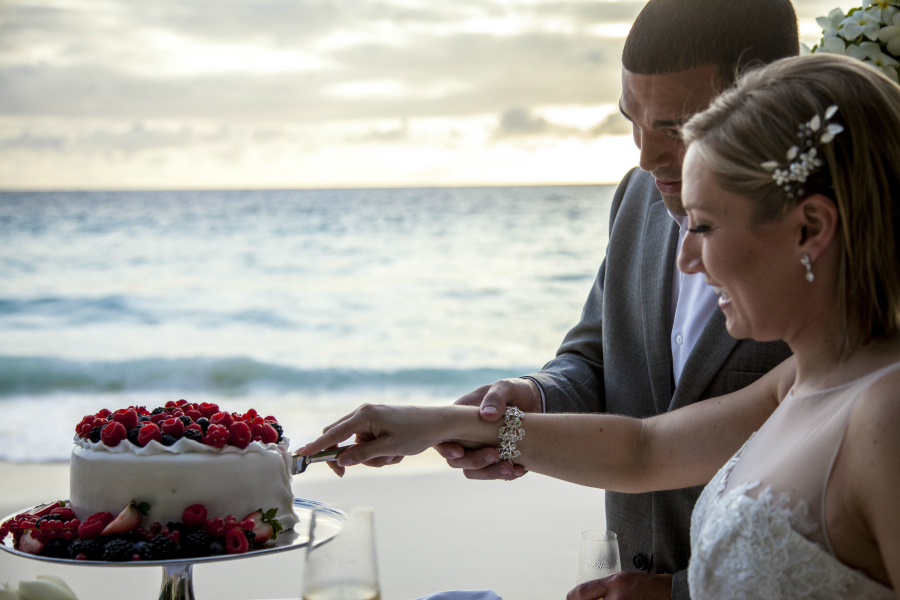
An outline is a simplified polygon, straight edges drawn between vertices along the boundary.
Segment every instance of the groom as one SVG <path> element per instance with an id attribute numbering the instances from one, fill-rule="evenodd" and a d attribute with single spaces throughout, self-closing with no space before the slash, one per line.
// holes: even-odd
<path id="1" fill-rule="evenodd" d="M 620 110 L 633 126 L 634 140 L 640 150 L 640 168 L 627 173 L 612 201 L 608 249 L 578 324 L 567 334 L 556 356 L 541 371 L 519 379 L 502 380 L 464 395 L 457 403 L 479 405 L 486 420 L 498 420 L 507 405 L 516 405 L 528 412 L 604 412 L 645 418 L 734 391 L 753 382 L 790 355 L 786 344 L 735 340 L 726 333 L 724 315 L 717 309 L 717 296 L 701 275 L 681 275 L 674 263 L 688 224 L 681 200 L 681 171 L 684 152 L 678 129 L 691 115 L 706 108 L 715 95 L 734 81 L 736 69 L 799 53 L 796 15 L 789 0 L 649 0 L 633 25 L 624 46 Z M 581 585 L 570 592 L 569 600 L 663 598 L 689 598 L 686 573 L 690 552 L 689 529 L 692 510 L 702 487 L 638 494 L 606 493 L 607 526 L 619 536 L 623 573 Z M 465 469 L 467 477 L 475 479 L 513 479 L 525 473 L 522 467 L 499 462 L 495 448 L 466 452 L 458 445 L 446 444 L 437 449 L 452 466 Z"/>

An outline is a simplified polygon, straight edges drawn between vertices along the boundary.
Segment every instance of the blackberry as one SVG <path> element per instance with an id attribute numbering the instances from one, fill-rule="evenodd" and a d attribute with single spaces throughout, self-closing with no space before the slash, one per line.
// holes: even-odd
<path id="1" fill-rule="evenodd" d="M 99 560 L 103 559 L 104 549 L 103 543 L 96 539 L 76 539 L 68 545 L 69 558 L 76 559 L 79 554 L 84 554 L 87 560 Z"/>
<path id="2" fill-rule="evenodd" d="M 109 561 L 130 561 L 134 553 L 133 544 L 126 540 L 120 539 L 116 539 L 105 543 L 103 554 L 103 559 Z"/>
<path id="3" fill-rule="evenodd" d="M 210 545 L 213 540 L 212 536 L 207 531 L 198 531 L 184 536 L 182 549 L 191 557 L 204 556 L 208 554 L 210 550 Z"/>
<path id="4" fill-rule="evenodd" d="M 56 539 L 46 542 L 40 553 L 41 555 L 54 558 L 69 558 L 68 546 L 69 542 L 59 539 Z"/>
<path id="5" fill-rule="evenodd" d="M 158 535 L 144 545 L 140 556 L 144 560 L 165 560 L 177 557 L 179 546 L 172 540 L 168 537 L 163 535 Z"/>
<path id="6" fill-rule="evenodd" d="M 139 433 L 141 428 L 142 427 L 138 426 L 127 431 L 126 437 L 128 441 L 137 446 L 140 446 L 139 439 Z"/>
<path id="7" fill-rule="evenodd" d="M 177 418 L 183 423 L 183 425 L 186 427 L 192 424 L 193 422 L 190 417 L 186 415 L 183 415 Z"/>
<path id="8" fill-rule="evenodd" d="M 65 519 L 62 515 L 56 514 L 50 514 L 41 517 L 36 521 L 36 525 L 38 525 L 44 521 L 65 521 Z"/>
<path id="9" fill-rule="evenodd" d="M 254 547 L 254 541 L 256 536 L 254 532 L 250 530 L 243 530 L 243 532 L 248 541 L 249 547 L 252 548 Z"/>
<path id="10" fill-rule="evenodd" d="M 100 442 L 101 436 L 101 427 L 93 427 L 90 433 L 90 438 L 91 442 L 96 443 Z"/>
<path id="11" fill-rule="evenodd" d="M 177 439 L 170 435 L 166 434 L 162 436 L 162 444 L 165 446 L 171 446 L 176 443 Z"/>
<path id="12" fill-rule="evenodd" d="M 106 419 L 108 422 L 112 422 L 113 420 L 113 415 L 112 413 L 108 415 Z"/>
<path id="13" fill-rule="evenodd" d="M 200 425 L 202 429 L 204 434 L 206 434 L 209 424 L 209 420 L 205 417 L 201 417 L 195 422 L 199 425 Z"/>
<path id="14" fill-rule="evenodd" d="M 203 442 L 203 435 L 201 432 L 194 429 L 189 429 L 184 431 L 183 437 L 201 443 Z"/>
<path id="15" fill-rule="evenodd" d="M 283 439 L 283 428 L 279 423 L 270 421 L 268 424 L 275 429 L 278 435 L 276 442 L 281 442 Z"/>
<path id="16" fill-rule="evenodd" d="M 159 407 L 154 409 L 151 413 L 151 415 L 155 415 L 159 414 L 166 413 L 165 409 L 161 407 Z"/>

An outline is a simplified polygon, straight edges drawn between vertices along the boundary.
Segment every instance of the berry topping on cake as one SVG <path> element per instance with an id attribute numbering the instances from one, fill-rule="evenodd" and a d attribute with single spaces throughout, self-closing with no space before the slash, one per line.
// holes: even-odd
<path id="1" fill-rule="evenodd" d="M 252 532 L 254 535 L 253 543 L 257 545 L 262 545 L 270 540 L 277 539 L 278 533 L 282 531 L 282 525 L 275 519 L 277 510 L 273 508 L 265 512 L 261 509 L 247 515 L 242 523 L 242 527 Z"/>
<path id="2" fill-rule="evenodd" d="M 247 447 L 252 440 L 252 434 L 249 426 L 244 422 L 236 422 L 229 428 L 230 435 L 228 443 L 242 449 Z"/>
<path id="3" fill-rule="evenodd" d="M 140 446 L 145 446 L 153 440 L 160 442 L 162 441 L 162 434 L 158 426 L 153 423 L 148 423 L 141 428 L 138 435 L 138 441 Z"/>
<path id="4" fill-rule="evenodd" d="M 182 516 L 182 522 L 184 526 L 190 529 L 200 529 L 206 524 L 207 514 L 207 508 L 202 504 L 196 504 L 186 507 Z"/>
<path id="5" fill-rule="evenodd" d="M 199 405 L 198 410 L 201 412 L 202 416 L 208 419 L 220 411 L 218 404 L 204 402 Z"/>
<path id="6" fill-rule="evenodd" d="M 134 552 L 134 544 L 124 539 L 115 539 L 106 543 L 104 547 L 103 560 L 122 562 L 132 560 Z"/>
<path id="7" fill-rule="evenodd" d="M 225 546 L 228 554 L 239 554 L 247 552 L 249 549 L 250 544 L 243 530 L 235 528 L 228 532 L 225 539 Z"/>
<path id="8" fill-rule="evenodd" d="M 166 560 L 176 557 L 180 549 L 179 545 L 169 537 L 162 535 L 158 535 L 143 546 L 140 555 L 143 560 Z"/>
<path id="9" fill-rule="evenodd" d="M 125 427 L 126 431 L 137 426 L 139 417 L 136 410 L 132 407 L 127 409 L 119 409 L 113 413 L 113 420 L 120 423 Z"/>
<path id="10" fill-rule="evenodd" d="M 93 561 L 102 559 L 104 552 L 104 545 L 101 541 L 94 539 L 78 539 L 71 542 L 68 547 L 69 557 L 78 560 L 89 560 Z"/>
<path id="11" fill-rule="evenodd" d="M 183 436 L 184 438 L 189 439 L 202 444 L 204 440 L 204 437 L 201 429 L 198 426 L 197 429 L 186 429 Z"/>
<path id="12" fill-rule="evenodd" d="M 114 447 L 127 438 L 127 431 L 121 422 L 111 422 L 101 431 L 100 435 L 101 441 L 109 447 Z"/>
<path id="13" fill-rule="evenodd" d="M 221 425 L 214 424 L 210 424 L 206 432 L 204 440 L 205 444 L 219 448 L 223 448 L 229 441 L 230 434 L 227 428 Z"/>
<path id="14" fill-rule="evenodd" d="M 185 424 L 178 417 L 175 417 L 164 420 L 160 427 L 163 435 L 169 435 L 176 439 L 180 438 L 183 434 L 185 428 Z"/>
<path id="15" fill-rule="evenodd" d="M 227 429 L 230 429 L 234 422 L 234 418 L 230 413 L 222 411 L 214 414 L 210 419 L 210 425 L 219 425 L 223 426 Z"/>
<path id="16" fill-rule="evenodd" d="M 207 417 L 201 417 L 195 421 L 196 424 L 201 427 L 203 433 L 205 434 L 207 430 L 210 423 Z"/>
<path id="17" fill-rule="evenodd" d="M 123 534 L 131 532 L 141 525 L 142 519 L 144 515 L 148 514 L 150 507 L 147 503 L 138 503 L 132 500 L 126 508 L 110 523 L 102 530 L 101 535 Z"/>

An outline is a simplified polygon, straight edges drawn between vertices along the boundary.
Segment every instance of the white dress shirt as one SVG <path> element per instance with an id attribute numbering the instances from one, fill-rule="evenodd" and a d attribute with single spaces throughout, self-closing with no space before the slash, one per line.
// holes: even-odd
<path id="1" fill-rule="evenodd" d="M 701 273 L 687 275 L 677 268 L 677 258 L 673 268 L 671 305 L 673 317 L 670 338 L 672 353 L 674 382 L 677 387 L 687 359 L 711 316 L 718 307 L 718 296 L 713 287 L 705 283 L 705 275 Z M 676 257 L 680 252 L 688 226 L 688 217 L 676 215 L 669 213 L 679 226 L 679 235 L 676 251 Z"/>

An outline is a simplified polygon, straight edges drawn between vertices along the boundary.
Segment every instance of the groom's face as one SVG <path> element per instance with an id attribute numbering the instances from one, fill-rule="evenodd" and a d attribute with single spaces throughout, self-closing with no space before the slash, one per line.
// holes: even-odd
<path id="1" fill-rule="evenodd" d="M 681 127 L 692 115 L 705 109 L 716 94 L 719 87 L 718 67 L 710 65 L 678 72 L 654 75 L 634 74 L 623 68 L 622 75 L 622 96 L 620 102 L 620 111 L 632 124 L 634 141 L 640 151 L 640 167 L 653 175 L 666 207 L 675 214 L 685 214 L 681 198 L 681 173 L 685 150 L 680 133 Z"/>

